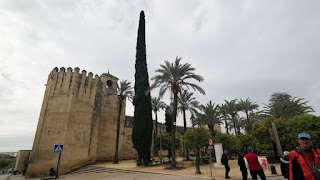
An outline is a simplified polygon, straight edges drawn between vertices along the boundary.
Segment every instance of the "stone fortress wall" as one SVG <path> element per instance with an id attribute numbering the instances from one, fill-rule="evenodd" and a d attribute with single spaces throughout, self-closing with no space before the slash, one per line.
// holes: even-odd
<path id="1" fill-rule="evenodd" d="M 67 173 L 77 168 L 100 161 L 109 161 L 113 160 L 115 147 L 116 135 L 116 128 L 119 106 L 119 102 L 117 94 L 116 95 L 118 78 L 106 72 L 100 76 L 87 73 L 84 69 L 80 74 L 80 69 L 64 68 L 54 68 L 49 75 L 37 128 L 33 145 L 31 152 L 23 151 L 21 162 L 16 162 L 22 166 L 19 169 L 26 166 L 21 165 L 29 155 L 27 172 L 26 177 L 38 177 L 42 174 L 47 174 L 50 168 L 56 169 L 59 154 L 53 154 L 53 145 L 59 143 L 64 145 L 64 149 L 61 156 L 60 171 L 61 174 Z M 120 123 L 119 152 L 119 160 L 137 158 L 137 153 L 133 146 L 131 138 L 132 131 L 133 117 L 125 116 L 126 102 L 123 101 Z M 177 155 L 182 155 L 182 136 L 177 132 L 176 138 L 180 139 L 181 147 L 176 151 Z M 159 122 L 158 127 L 158 132 L 165 133 L 165 126 Z M 218 124 L 215 130 L 221 131 L 220 127 Z M 153 155 L 153 144 L 151 150 Z"/>
<path id="2" fill-rule="evenodd" d="M 66 173 L 71 171 L 75 168 L 98 161 L 113 160 L 116 135 L 116 123 L 119 103 L 116 91 L 118 78 L 108 73 L 104 73 L 99 78 L 98 74 L 94 76 L 90 71 L 89 75 L 84 69 L 80 74 L 79 68 L 75 68 L 73 72 L 72 67 L 66 70 L 62 67 L 59 71 L 57 67 L 53 69 L 48 78 L 47 84 L 37 128 L 32 150 L 30 154 L 27 172 L 27 177 L 35 177 L 48 172 L 50 168 L 55 168 L 58 160 L 58 154 L 53 154 L 53 144 L 59 143 L 64 145 L 61 161 L 61 173 Z M 132 128 L 124 128 L 125 109 L 125 105 L 121 114 L 120 140 L 119 143 L 119 159 L 130 159 L 136 157 L 136 151 L 132 148 L 131 135 Z"/>
<path id="3" fill-rule="evenodd" d="M 23 172 L 24 169 L 25 171 L 27 166 L 30 153 L 30 150 L 19 150 L 18 154 L 17 152 L 15 167 L 14 166 L 14 170 L 19 172 Z"/>

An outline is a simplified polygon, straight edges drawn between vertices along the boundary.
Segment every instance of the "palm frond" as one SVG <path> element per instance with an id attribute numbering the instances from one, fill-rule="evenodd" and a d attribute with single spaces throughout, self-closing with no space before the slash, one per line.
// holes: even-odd
<path id="1" fill-rule="evenodd" d="M 133 92 L 134 92 L 130 82 L 126 80 L 121 80 L 120 83 L 120 85 L 117 84 L 117 93 L 120 98 L 128 98 L 130 99 L 131 97 L 131 100 L 133 96 Z"/>
<path id="2" fill-rule="evenodd" d="M 158 87 L 161 86 L 161 90 L 160 91 L 162 95 L 166 92 L 167 89 L 171 90 L 173 93 L 177 93 L 181 91 L 181 89 L 185 89 L 182 87 L 193 88 L 193 90 L 198 91 L 203 94 L 205 94 L 205 91 L 199 86 L 187 81 L 193 79 L 199 81 L 199 82 L 203 81 L 203 77 L 194 73 L 195 69 L 189 63 L 181 64 L 181 57 L 176 57 L 174 63 L 170 63 L 169 61 L 165 60 L 164 63 L 159 66 L 161 67 L 154 72 L 159 73 L 150 79 L 155 81 L 154 82 L 151 87 L 152 88 Z"/>
<path id="3" fill-rule="evenodd" d="M 164 109 L 168 106 L 162 101 L 161 102 L 161 97 L 159 96 L 157 97 L 152 97 L 151 99 L 152 109 L 155 111 L 159 111 L 160 109 Z"/>
<path id="4" fill-rule="evenodd" d="M 313 108 L 311 106 L 307 106 L 308 101 L 304 101 L 304 99 L 302 98 L 296 98 L 286 93 L 273 93 L 270 100 L 269 99 L 269 104 L 265 105 L 264 109 L 264 113 L 269 116 L 271 117 L 278 118 L 290 118 L 296 115 L 304 114 L 312 112 L 314 112 Z"/>

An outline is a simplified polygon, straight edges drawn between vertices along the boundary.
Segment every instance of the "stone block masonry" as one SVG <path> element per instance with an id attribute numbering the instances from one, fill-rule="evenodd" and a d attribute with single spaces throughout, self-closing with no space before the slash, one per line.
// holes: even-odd
<path id="1" fill-rule="evenodd" d="M 87 73 L 84 69 L 80 74 L 80 69 L 65 68 L 61 68 L 54 68 L 49 75 L 47 83 L 37 128 L 33 145 L 29 158 L 29 163 L 27 171 L 27 177 L 36 177 L 48 172 L 50 168 L 55 168 L 58 160 L 58 154 L 53 154 L 53 144 L 59 143 L 64 145 L 61 162 L 61 173 L 63 174 L 71 171 L 73 168 L 99 161 L 113 160 L 116 135 L 116 125 L 119 103 L 117 93 L 116 95 L 118 78 L 106 72 L 100 76 Z M 125 109 L 125 105 L 121 114 L 121 123 L 119 149 L 119 159 L 130 159 L 136 157 L 136 151 L 132 148 L 131 135 L 132 128 L 124 127 Z"/>
<path id="2" fill-rule="evenodd" d="M 26 171 L 27 166 L 30 153 L 30 150 L 19 150 L 19 152 L 17 154 L 14 170 L 20 173 L 22 173 L 25 169 Z"/>

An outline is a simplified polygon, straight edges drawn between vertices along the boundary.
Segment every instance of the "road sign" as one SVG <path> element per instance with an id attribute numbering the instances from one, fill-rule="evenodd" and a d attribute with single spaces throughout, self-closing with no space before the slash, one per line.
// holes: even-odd
<path id="1" fill-rule="evenodd" d="M 209 146 L 213 146 L 213 141 L 210 137 L 209 142 Z"/>
<path id="2" fill-rule="evenodd" d="M 62 153 L 63 151 L 63 149 L 64 145 L 62 144 L 54 144 L 53 152 L 56 153 Z"/>

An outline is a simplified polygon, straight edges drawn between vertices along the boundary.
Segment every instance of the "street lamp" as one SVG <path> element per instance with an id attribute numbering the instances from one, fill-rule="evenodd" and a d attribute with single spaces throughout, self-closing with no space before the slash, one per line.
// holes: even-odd
<path id="1" fill-rule="evenodd" d="M 161 135 L 162 129 L 162 125 L 161 123 L 160 130 L 160 163 L 163 163 L 162 158 L 162 137 L 161 139 L 162 133 Z"/>
<path id="2" fill-rule="evenodd" d="M 193 133 L 195 148 L 196 150 L 194 152 L 196 156 L 196 163 L 195 161 L 196 169 L 196 174 L 201 174 L 199 163 L 200 165 L 200 163 L 198 144 L 196 140 L 196 135 L 194 127 L 195 127 L 195 118 L 193 114 L 192 114 L 190 118 L 192 123 Z"/>

